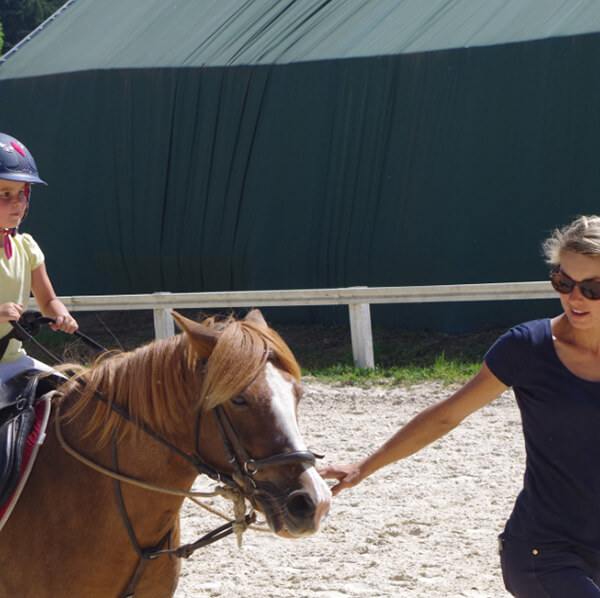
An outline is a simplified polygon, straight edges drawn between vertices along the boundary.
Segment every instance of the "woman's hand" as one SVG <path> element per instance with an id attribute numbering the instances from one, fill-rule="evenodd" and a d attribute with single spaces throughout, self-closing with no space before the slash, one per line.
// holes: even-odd
<path id="1" fill-rule="evenodd" d="M 10 302 L 8 302 L 0 305 L 0 323 L 3 323 L 11 321 L 18 321 L 21 316 L 23 312 L 23 305 Z"/>
<path id="2" fill-rule="evenodd" d="M 321 468 L 318 469 L 318 473 L 325 479 L 337 479 L 338 483 L 331 488 L 332 495 L 338 494 L 341 490 L 355 486 L 361 482 L 365 477 L 361 471 L 361 463 L 353 463 L 346 465 L 334 465 Z"/>

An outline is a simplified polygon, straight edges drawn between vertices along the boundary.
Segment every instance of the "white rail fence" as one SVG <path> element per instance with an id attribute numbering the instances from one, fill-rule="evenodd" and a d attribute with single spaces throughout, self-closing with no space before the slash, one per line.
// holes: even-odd
<path id="1" fill-rule="evenodd" d="M 165 338 L 174 334 L 174 324 L 170 312 L 174 309 L 213 309 L 243 307 L 247 308 L 275 306 L 348 305 L 353 356 L 355 367 L 374 368 L 373 342 L 370 311 L 370 304 L 417 303 L 540 299 L 555 298 L 556 294 L 548 281 L 396 287 L 356 287 L 323 289 L 183 293 L 160 292 L 151 294 L 59 297 L 71 311 L 124 310 L 153 310 L 156 338 Z"/>

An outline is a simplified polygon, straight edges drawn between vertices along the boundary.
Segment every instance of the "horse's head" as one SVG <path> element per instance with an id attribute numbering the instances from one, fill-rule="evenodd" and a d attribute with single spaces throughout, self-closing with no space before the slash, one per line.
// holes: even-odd
<path id="1" fill-rule="evenodd" d="M 254 505 L 264 513 L 273 531 L 282 536 L 298 537 L 315 532 L 330 506 L 331 492 L 314 468 L 314 456 L 304 445 L 297 423 L 297 408 L 302 392 L 298 366 L 289 349 L 277 334 L 268 327 L 259 311 L 254 310 L 242 321 L 232 321 L 221 327 L 194 322 L 174 313 L 175 319 L 186 335 L 189 345 L 188 362 L 203 369 L 196 451 L 205 462 L 219 471 L 232 475 Z"/>

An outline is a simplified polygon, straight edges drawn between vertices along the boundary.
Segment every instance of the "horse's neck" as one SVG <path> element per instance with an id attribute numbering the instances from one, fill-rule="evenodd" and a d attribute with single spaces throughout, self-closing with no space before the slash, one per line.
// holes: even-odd
<path id="1" fill-rule="evenodd" d="M 96 431 L 87 437 L 83 433 L 85 423 L 90 416 L 89 412 L 84 411 L 72 421 L 63 423 L 61 428 L 66 444 L 85 459 L 100 466 L 97 470 L 89 464 L 78 462 L 70 454 L 71 464 L 95 486 L 106 488 L 109 493 L 114 494 L 114 478 L 102 471 L 103 468 L 115 471 L 129 480 L 141 482 L 145 485 L 177 490 L 189 490 L 197 474 L 191 464 L 154 438 L 135 428 L 134 424 L 128 423 L 128 429 L 124 436 L 118 437 L 106 444 L 99 444 Z M 133 517 L 137 511 L 150 514 L 154 517 L 162 517 L 161 513 L 168 512 L 176 515 L 182 502 L 180 497 L 166 493 L 142 488 L 134 483 L 122 482 L 121 487 L 125 497 L 130 496 L 127 507 Z M 61 452 L 66 452 L 56 436 L 55 443 Z"/>

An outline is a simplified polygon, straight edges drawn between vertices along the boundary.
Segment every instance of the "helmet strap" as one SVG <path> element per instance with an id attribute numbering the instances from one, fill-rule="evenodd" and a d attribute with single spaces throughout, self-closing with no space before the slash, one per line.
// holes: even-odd
<path id="1" fill-rule="evenodd" d="M 4 235 L 4 250 L 7 260 L 10 260 L 13 254 L 11 236 L 14 236 L 16 229 L 6 229 L 1 231 L 0 230 L 0 235 Z"/>
<path id="2" fill-rule="evenodd" d="M 31 197 L 31 187 L 32 187 L 31 183 L 27 183 L 24 188 L 23 192 L 25 196 L 26 200 L 26 205 L 25 210 L 20 222 L 24 222 L 23 221 L 26 217 L 28 213 L 30 199 Z M 15 231 L 13 235 L 17 233 L 15 232 L 18 232 L 18 226 L 13 230 Z"/>
<path id="3" fill-rule="evenodd" d="M 0 231 L 0 235 L 4 235 L 4 250 L 7 260 L 10 260 L 13 254 L 13 251 L 11 237 L 14 237 L 18 232 L 18 226 L 11 229 L 5 229 Z M 29 205 L 29 201 L 31 196 L 31 184 L 29 183 L 25 185 L 23 193 L 24 193 L 26 204 L 26 206 L 21 222 L 24 220 L 27 214 Z"/>

